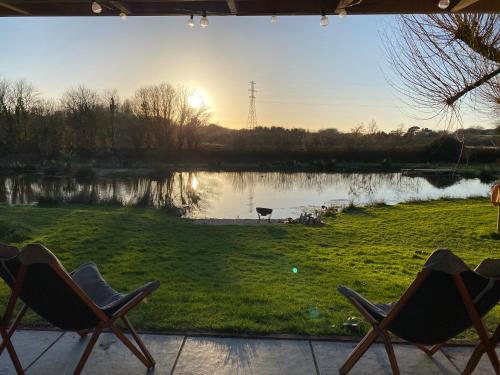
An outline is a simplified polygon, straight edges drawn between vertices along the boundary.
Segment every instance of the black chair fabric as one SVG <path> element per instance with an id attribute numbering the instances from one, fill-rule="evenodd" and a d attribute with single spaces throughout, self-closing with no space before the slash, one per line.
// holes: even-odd
<path id="1" fill-rule="evenodd" d="M 448 250 L 442 249 L 434 252 L 423 268 L 431 270 L 428 277 L 413 294 L 402 308 L 393 321 L 388 325 L 387 329 L 399 337 L 411 342 L 428 345 L 435 345 L 449 340 L 472 326 L 472 322 L 454 280 L 454 274 L 460 274 L 469 293 L 476 309 L 481 317 L 487 314 L 500 300 L 500 279 L 485 276 L 468 268 L 462 261 Z M 351 297 L 363 305 L 373 318 L 379 322 L 385 318 L 394 304 L 388 305 L 378 305 L 370 302 L 357 293 L 345 287 L 340 286 L 338 291 L 347 297 Z M 488 275 L 500 275 L 500 262 L 492 260 L 488 262 Z"/>
<path id="2" fill-rule="evenodd" d="M 131 300 L 137 295 L 143 291 L 150 293 L 157 289 L 160 285 L 159 281 L 150 282 L 128 294 L 122 294 L 113 289 L 104 279 L 100 273 L 95 263 L 90 262 L 82 265 L 71 273 L 71 277 L 75 282 L 92 300 L 97 306 L 109 316 L 111 316 L 118 310 Z"/>
<path id="3" fill-rule="evenodd" d="M 27 271 L 20 295 L 20 299 L 31 309 L 50 323 L 64 330 L 81 330 L 95 328 L 100 320 L 94 312 L 88 305 L 54 270 L 49 263 L 33 263 L 27 265 Z M 114 290 L 105 281 L 94 263 L 86 263 L 68 275 L 73 279 L 73 280 L 107 316 L 111 317 L 114 313 L 142 291 L 152 292 L 159 287 L 159 281 L 151 282 L 129 294 L 124 295 Z M 0 246 L 0 276 L 12 289 L 21 264 L 21 252 L 14 256 L 6 258 L 2 256 L 2 249 Z"/>

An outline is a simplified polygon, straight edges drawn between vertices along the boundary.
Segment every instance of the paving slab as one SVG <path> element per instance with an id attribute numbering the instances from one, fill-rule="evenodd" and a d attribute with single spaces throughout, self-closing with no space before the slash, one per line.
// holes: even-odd
<path id="1" fill-rule="evenodd" d="M 103 333 L 99 339 L 82 373 L 86 375 L 119 375 L 123 374 L 132 375 L 141 375 L 145 374 L 166 375 L 170 374 L 172 368 L 183 340 L 183 336 L 149 335 L 141 335 L 142 339 L 156 361 L 155 370 L 148 371 L 144 365 L 111 333 Z M 81 339 L 76 333 L 66 333 L 27 371 L 27 375 L 59 375 L 72 374 L 89 338 Z M 34 342 L 43 339 L 47 332 L 30 335 Z"/>
<path id="2" fill-rule="evenodd" d="M 244 339 L 236 338 L 210 338 L 190 337 L 186 340 L 173 375 L 286 375 L 303 375 L 316 374 L 312 353 L 308 341 Z"/>
<path id="3" fill-rule="evenodd" d="M 36 331 L 26 331 L 16 331 L 12 338 L 12 342 L 23 368 L 27 368 L 31 364 L 52 344 L 62 337 L 63 333 L 61 332 L 47 331 L 40 332 Z M 0 358 L 0 375 L 15 374 L 14 367 L 6 350 L 5 349 Z"/>
<path id="4" fill-rule="evenodd" d="M 394 348 L 401 374 L 424 375 L 457 375 L 459 373 L 455 367 L 446 356 L 439 352 L 430 358 L 424 353 L 416 347 L 409 345 L 395 345 Z M 339 369 L 356 345 L 356 343 L 334 342 L 312 342 L 313 348 L 321 375 L 337 375 Z M 374 344 L 351 370 L 350 375 L 392 375 L 390 364 L 383 344 Z"/>
<path id="5" fill-rule="evenodd" d="M 197 337 L 158 335 L 140 335 L 158 363 L 155 369 L 148 372 L 141 362 L 111 333 L 106 333 L 101 336 L 83 371 L 84 375 L 137 375 L 141 374 L 170 375 L 173 371 L 174 375 L 300 375 L 317 374 L 314 357 L 321 375 L 338 374 L 338 369 L 353 349 L 356 343 L 292 340 Z M 64 333 L 56 331 L 26 331 L 17 331 L 12 340 L 23 365 L 27 370 L 27 375 L 60 375 L 71 374 L 88 340 L 82 339 L 75 333 Z M 432 358 L 411 345 L 395 345 L 395 350 L 402 375 L 457 375 L 464 368 L 474 347 L 460 346 L 445 347 Z M 375 344 L 352 370 L 351 375 L 391 375 L 391 370 L 383 344 Z M 15 375 L 15 370 L 6 352 L 0 356 L 0 375 Z M 488 358 L 484 355 L 473 375 L 495 375 Z M 173 369 L 176 357 L 178 361 Z M 496 349 L 500 356 L 500 348 Z"/>
<path id="6" fill-rule="evenodd" d="M 464 347 L 446 347 L 442 349 L 445 354 L 455 365 L 462 372 L 471 356 L 474 349 L 473 347 Z M 484 354 L 474 372 L 474 375 L 495 375 L 494 370 L 486 354 Z M 500 357 L 500 347 L 497 352 Z"/>

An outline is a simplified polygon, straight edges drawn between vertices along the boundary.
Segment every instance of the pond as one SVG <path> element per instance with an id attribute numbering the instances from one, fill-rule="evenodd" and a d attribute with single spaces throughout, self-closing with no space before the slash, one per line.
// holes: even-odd
<path id="1" fill-rule="evenodd" d="M 446 197 L 465 198 L 475 196 L 487 196 L 491 185 L 476 179 L 464 179 L 409 177 L 396 173 L 310 173 L 256 172 L 172 172 L 161 178 L 98 178 L 87 181 L 79 181 L 74 178 L 64 177 L 57 178 L 34 175 L 0 176 L 0 202 L 11 204 L 36 204 L 75 203 L 101 205 L 116 204 L 130 206 L 168 208 L 189 218 L 212 218 L 241 219 L 256 218 L 255 207 L 266 207 L 274 209 L 273 218 L 297 217 L 303 211 L 326 205 L 344 206 L 352 202 L 357 205 L 382 202 L 392 204 L 412 200 L 425 200 Z"/>

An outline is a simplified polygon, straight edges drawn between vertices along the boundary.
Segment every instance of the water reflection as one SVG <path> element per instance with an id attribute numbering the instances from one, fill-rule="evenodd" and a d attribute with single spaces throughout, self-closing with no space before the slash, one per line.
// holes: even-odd
<path id="1" fill-rule="evenodd" d="M 0 202 L 12 204 L 54 203 L 58 202 L 103 205 L 115 204 L 119 205 L 164 208 L 171 209 L 181 215 L 189 217 L 238 218 L 255 218 L 255 206 L 271 207 L 275 210 L 273 217 L 287 217 L 297 215 L 302 210 L 308 207 L 343 202 L 353 202 L 357 204 L 364 204 L 382 201 L 391 204 L 413 199 L 434 199 L 442 197 L 464 197 L 486 195 L 490 186 L 475 179 L 462 179 L 416 178 L 403 176 L 399 173 L 344 174 L 338 173 L 289 173 L 227 172 L 223 173 L 207 172 L 171 172 L 160 178 L 100 178 L 89 181 L 78 181 L 73 178 L 51 178 L 35 175 L 0 176 Z"/>

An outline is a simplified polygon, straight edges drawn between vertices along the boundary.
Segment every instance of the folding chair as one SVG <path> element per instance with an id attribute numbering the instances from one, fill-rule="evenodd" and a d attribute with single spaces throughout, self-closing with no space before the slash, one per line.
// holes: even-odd
<path id="1" fill-rule="evenodd" d="M 500 300 L 500 278 L 493 276 L 500 275 L 500 260 L 489 260 L 473 271 L 459 258 L 447 249 L 438 249 L 429 258 L 415 280 L 397 302 L 390 304 L 374 304 L 352 290 L 343 286 L 338 287 L 339 292 L 349 299 L 349 300 L 373 327 L 356 347 L 339 370 L 342 375 L 347 374 L 379 336 L 383 340 L 393 374 L 400 374 L 389 332 L 415 345 L 430 356 L 434 354 L 448 341 L 473 326 L 481 339 L 463 374 L 471 374 L 483 353 L 487 354 L 497 375 L 500 371 L 499 360 L 494 347 L 498 342 L 499 328 L 491 338 L 482 319 Z"/>
<path id="2" fill-rule="evenodd" d="M 11 337 L 29 308 L 53 325 L 64 330 L 77 332 L 83 337 L 92 332 L 92 334 L 74 371 L 75 375 L 80 374 L 103 330 L 110 329 L 137 358 L 150 370 L 156 363 L 126 316 L 126 314 L 160 286 L 158 281 L 153 281 L 126 295 L 119 293 L 110 287 L 102 277 L 94 263 L 87 263 L 70 273 L 66 271 L 55 255 L 42 245 L 36 244 L 28 245 L 21 251 L 14 247 L 0 244 L 0 275 L 12 290 L 4 314 L 0 323 L 0 333 L 2 337 L 1 354 L 6 347 L 18 375 L 25 374 L 11 341 Z M 137 345 L 133 344 L 115 323 L 120 318 L 130 332 Z M 18 298 L 24 303 L 14 320 L 10 323 Z"/>

